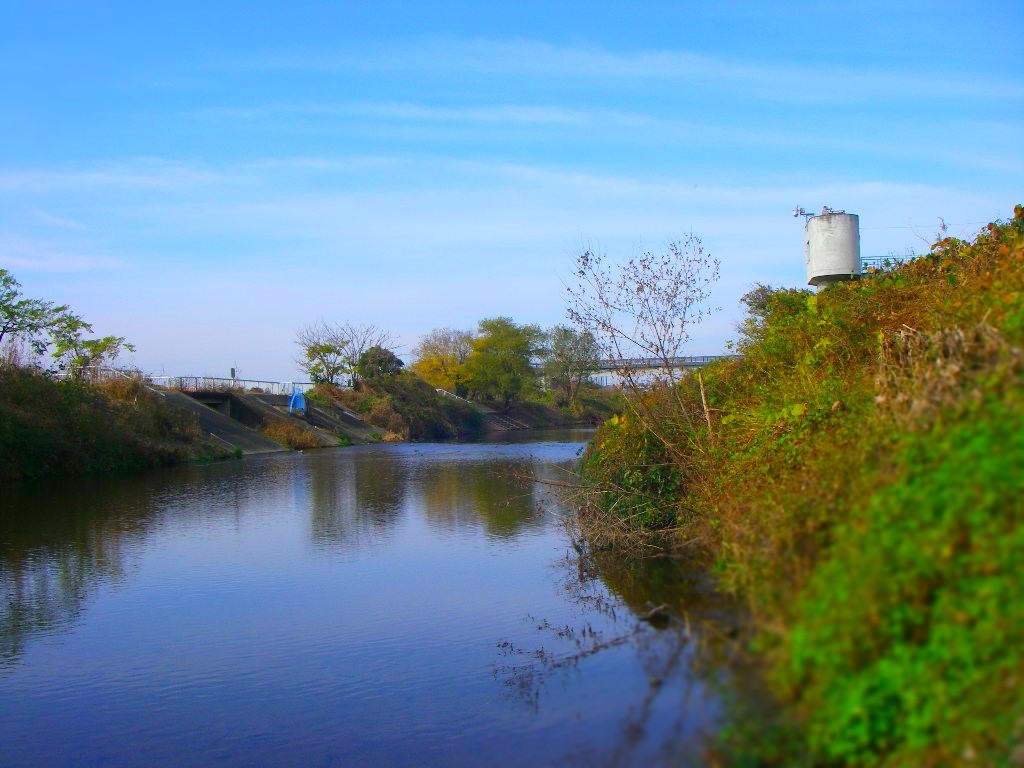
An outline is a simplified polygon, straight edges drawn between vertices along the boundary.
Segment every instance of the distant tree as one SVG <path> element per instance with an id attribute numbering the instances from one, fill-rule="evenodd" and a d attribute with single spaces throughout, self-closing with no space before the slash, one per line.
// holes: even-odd
<path id="1" fill-rule="evenodd" d="M 423 337 L 413 351 L 417 361 L 410 368 L 433 387 L 447 390 L 464 397 L 467 393 L 468 373 L 466 369 L 466 363 L 472 351 L 473 336 L 472 332 L 443 328 L 432 331 Z"/>
<path id="2" fill-rule="evenodd" d="M 580 386 L 596 370 L 599 357 L 599 348 L 593 335 L 588 331 L 580 331 L 564 326 L 555 326 L 547 334 L 548 343 L 546 359 L 543 368 L 547 386 L 559 390 L 564 404 L 570 408 L 575 408 Z"/>
<path id="3" fill-rule="evenodd" d="M 97 366 L 112 365 L 122 351 L 134 351 L 135 347 L 126 341 L 125 337 L 111 335 L 97 338 L 86 338 L 85 334 L 92 333 L 93 327 L 76 316 L 66 312 L 51 330 L 54 345 L 53 352 L 59 367 L 76 373 L 89 366 Z"/>
<path id="4" fill-rule="evenodd" d="M 357 367 L 361 355 L 373 346 L 386 348 L 393 342 L 390 333 L 371 324 L 329 323 L 321 321 L 300 329 L 295 340 L 302 352 L 299 364 L 313 382 L 340 384 L 342 376 L 349 375 L 354 385 L 358 383 L 359 375 Z"/>
<path id="5" fill-rule="evenodd" d="M 373 346 L 363 353 L 360 357 L 356 367 L 357 374 L 363 379 L 370 381 L 385 378 L 392 378 L 398 375 L 404 366 L 404 362 L 395 355 L 392 351 L 379 346 Z"/>
<path id="6" fill-rule="evenodd" d="M 93 330 L 92 326 L 65 305 L 57 305 L 48 301 L 24 298 L 17 280 L 6 269 L 0 269 L 0 343 L 16 339 L 28 345 L 37 356 L 50 351 L 61 369 L 79 370 L 85 366 L 111 364 L 123 350 L 134 351 L 134 347 L 122 336 L 109 336 L 98 338 L 86 338 Z"/>
<path id="7" fill-rule="evenodd" d="M 506 411 L 511 402 L 536 385 L 536 371 L 532 365 L 543 352 L 544 334 L 538 325 L 518 325 L 511 318 L 499 317 L 479 321 L 479 336 L 472 343 L 473 348 L 466 364 L 470 389 L 476 394 L 501 400 Z"/>
<path id="8" fill-rule="evenodd" d="M 56 325 L 73 317 L 67 305 L 57 305 L 44 300 L 24 298 L 20 284 L 7 269 L 0 269 L 0 343 L 16 338 L 28 344 L 36 354 L 43 354 L 51 342 L 52 332 Z"/>
<path id="9" fill-rule="evenodd" d="M 302 352 L 302 358 L 297 361 L 310 380 L 316 383 L 338 383 L 345 370 L 344 348 L 338 335 L 334 333 L 333 327 L 321 321 L 302 328 L 297 332 L 296 341 Z"/>

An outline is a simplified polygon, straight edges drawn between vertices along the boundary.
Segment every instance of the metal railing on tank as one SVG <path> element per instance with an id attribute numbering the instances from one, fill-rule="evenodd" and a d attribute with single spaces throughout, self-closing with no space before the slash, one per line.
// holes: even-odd
<path id="1" fill-rule="evenodd" d="M 923 257 L 919 254 L 911 254 L 903 256 L 895 256 L 895 255 L 872 257 L 865 257 L 861 259 L 861 275 L 870 275 L 895 269 L 904 265 L 911 261 Z"/>

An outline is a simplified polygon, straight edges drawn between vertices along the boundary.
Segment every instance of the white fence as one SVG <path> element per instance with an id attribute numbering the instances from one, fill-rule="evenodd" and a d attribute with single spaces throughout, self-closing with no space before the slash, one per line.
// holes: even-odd
<path id="1" fill-rule="evenodd" d="M 316 386 L 310 382 L 288 382 L 196 376 L 154 376 L 148 378 L 155 386 L 188 392 L 207 391 L 215 391 L 261 393 L 280 395 L 290 395 L 297 390 L 304 393 Z"/>
<path id="2" fill-rule="evenodd" d="M 206 391 L 213 391 L 263 393 L 279 395 L 290 395 L 297 390 L 304 393 L 316 386 L 310 382 L 285 382 L 200 376 L 148 376 L 139 371 L 98 366 L 87 366 L 68 371 L 54 374 L 55 378 L 70 379 L 77 379 L 90 382 L 103 382 L 121 379 L 136 380 L 151 388 L 156 388 L 189 392 Z"/>

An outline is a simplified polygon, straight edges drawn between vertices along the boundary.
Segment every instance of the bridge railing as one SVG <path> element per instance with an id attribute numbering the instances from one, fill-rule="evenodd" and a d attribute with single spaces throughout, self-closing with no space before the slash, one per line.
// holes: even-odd
<path id="1" fill-rule="evenodd" d="M 92 382 L 106 382 L 120 379 L 137 380 L 146 380 L 141 372 L 100 366 L 91 365 L 72 368 L 67 370 L 49 374 L 58 379 L 77 379 Z"/>
<path id="2" fill-rule="evenodd" d="M 655 370 L 668 368 L 675 369 L 697 368 L 719 360 L 732 360 L 739 359 L 740 355 L 704 355 L 702 356 L 685 356 L 669 358 L 665 360 L 658 358 L 631 358 L 607 359 L 598 361 L 597 369 L 610 371 L 621 370 Z"/>
<path id="3" fill-rule="evenodd" d="M 463 402 L 471 404 L 469 400 L 463 397 L 449 391 L 445 390 L 441 388 L 436 388 L 436 392 L 441 395 L 447 397 L 455 399 Z"/>
<path id="4" fill-rule="evenodd" d="M 282 395 L 290 395 L 297 390 L 304 393 L 312 389 L 316 384 L 309 382 L 283 382 L 262 380 L 238 379 L 203 376 L 155 376 L 149 378 L 156 386 L 188 392 L 207 391 L 242 392 Z"/>
<path id="5" fill-rule="evenodd" d="M 165 397 L 164 393 L 155 388 L 150 378 L 144 375 L 140 370 L 120 369 L 103 366 L 89 365 L 91 366 L 83 366 L 51 374 L 56 379 L 74 379 L 94 383 L 101 383 L 119 380 L 137 381 L 144 387 L 160 396 Z"/>
<path id="6" fill-rule="evenodd" d="M 146 387 L 190 392 L 205 391 L 245 392 L 281 395 L 291 395 L 296 389 L 300 392 L 305 393 L 313 389 L 315 384 L 311 382 L 287 382 L 202 376 L 151 376 L 137 370 L 90 365 L 52 374 L 55 379 L 77 379 L 89 382 L 98 383 L 123 379 L 140 381 Z"/>

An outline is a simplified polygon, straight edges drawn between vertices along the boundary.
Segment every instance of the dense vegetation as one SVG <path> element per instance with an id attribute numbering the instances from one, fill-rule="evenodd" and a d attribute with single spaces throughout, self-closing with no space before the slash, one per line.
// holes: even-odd
<path id="1" fill-rule="evenodd" d="M 584 463 L 584 479 L 594 490 L 591 514 L 628 530 L 662 530 L 715 563 L 724 587 L 748 597 L 757 626 L 750 647 L 764 659 L 770 686 L 780 705 L 770 721 L 731 730 L 731 764 L 840 765 L 1007 765 L 1024 757 L 1024 579 L 1019 560 L 1024 545 L 1024 211 L 1019 205 L 1012 220 L 988 225 L 973 242 L 941 239 L 926 257 L 821 291 L 757 289 L 744 298 L 749 314 L 736 347 L 742 359 L 708 366 L 702 373 L 634 397 L 625 413 L 602 426 Z"/>
<path id="2" fill-rule="evenodd" d="M 127 379 L 94 385 L 72 379 L 54 380 L 36 369 L 0 364 L 0 481 L 134 469 L 178 463 L 193 459 L 219 458 L 226 454 L 223 450 L 204 441 L 193 419 L 168 405 L 138 382 Z"/>
<path id="3" fill-rule="evenodd" d="M 423 337 L 413 352 L 417 358 L 411 369 L 433 386 L 475 400 L 494 403 L 507 412 L 514 402 L 541 401 L 577 414 L 581 412 L 579 393 L 597 367 L 598 349 L 591 334 L 558 325 L 546 331 L 534 324 L 519 324 L 507 316 L 480 320 L 476 333 L 443 328 L 432 331 Z"/>
<path id="4" fill-rule="evenodd" d="M 439 327 L 424 335 L 413 350 L 414 361 L 408 369 L 391 348 L 392 335 L 372 325 L 322 322 L 301 328 L 296 340 L 303 354 L 299 364 L 319 389 L 319 397 L 334 400 L 360 412 L 371 425 L 381 428 L 388 439 L 437 439 L 478 434 L 484 426 L 475 412 L 501 410 L 504 415 L 534 427 L 592 424 L 612 413 L 615 397 L 600 393 L 588 379 L 597 369 L 598 349 L 592 334 L 558 325 L 546 331 L 535 324 L 520 324 L 507 316 L 482 319 L 474 332 Z M 479 403 L 481 408 L 466 407 L 466 399 Z"/>

